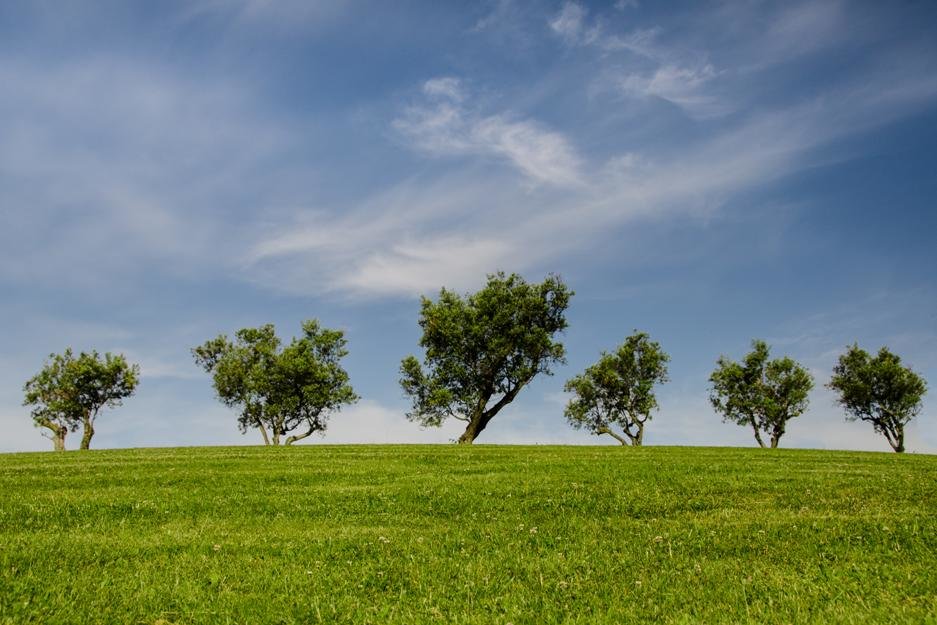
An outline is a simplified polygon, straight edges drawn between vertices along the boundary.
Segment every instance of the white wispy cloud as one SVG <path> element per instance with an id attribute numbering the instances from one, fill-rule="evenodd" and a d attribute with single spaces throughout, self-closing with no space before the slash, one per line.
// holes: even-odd
<path id="1" fill-rule="evenodd" d="M 753 115 L 721 131 L 688 143 L 674 154 L 652 156 L 631 150 L 612 157 L 593 172 L 579 174 L 581 182 L 558 193 L 545 186 L 532 189 L 511 177 L 469 168 L 438 179 L 415 179 L 369 198 L 338 219 L 306 214 L 289 226 L 265 236 L 251 250 L 248 270 L 279 287 L 300 292 L 342 292 L 366 296 L 433 292 L 444 285 L 460 289 L 476 285 L 486 271 L 501 269 L 544 272 L 553 269 L 551 262 L 601 244 L 635 218 L 707 217 L 735 195 L 813 165 L 812 151 L 842 138 L 888 122 L 937 98 L 937 85 L 913 72 L 900 79 L 884 72 L 866 77 L 880 87 L 848 83 L 814 100 Z M 394 125 L 428 152 L 443 154 L 474 153 L 483 144 L 485 153 L 497 153 L 498 145 L 519 126 L 499 127 L 498 117 L 472 117 L 445 95 L 433 107 L 414 116 L 412 110 Z M 527 157 L 515 146 L 516 167 L 540 179 L 554 178 L 551 159 L 538 166 L 535 153 Z M 529 148 L 537 143 L 525 137 L 519 143 Z"/>
<path id="2" fill-rule="evenodd" d="M 510 163 L 534 182 L 560 186 L 577 185 L 581 180 L 581 159 L 565 136 L 531 119 L 517 119 L 507 113 L 484 115 L 463 105 L 465 94 L 461 82 L 456 78 L 445 77 L 428 80 L 423 86 L 423 93 L 429 97 L 427 101 L 411 106 L 404 115 L 393 122 L 394 127 L 420 149 L 436 155 L 479 155 L 499 158 Z"/>
<path id="3" fill-rule="evenodd" d="M 549 25 L 551 29 L 569 43 L 579 43 L 584 34 L 586 11 L 580 4 L 573 2 L 566 2 L 558 14 L 550 20 Z"/>
<path id="4" fill-rule="evenodd" d="M 294 223 L 274 230 L 258 240 L 246 256 L 246 275 L 265 285 L 293 293 L 326 292 L 359 296 L 416 295 L 437 290 L 444 285 L 460 289 L 476 286 L 486 273 L 507 267 L 521 270 L 542 254 L 514 246 L 514 238 L 505 234 L 522 219 L 530 197 L 539 197 L 543 193 L 519 188 L 507 177 L 489 174 L 484 185 L 473 171 L 434 179 L 414 178 L 374 194 L 340 216 L 317 211 L 298 213 Z M 509 214 L 501 209 L 506 206 L 515 206 Z"/>
<path id="5" fill-rule="evenodd" d="M 562 7 L 548 22 L 550 30 L 566 44 L 572 46 L 592 46 L 604 52 L 627 51 L 653 60 L 665 53 L 656 40 L 661 31 L 660 27 L 639 28 L 626 33 L 611 32 L 604 22 L 598 19 L 589 19 L 589 10 L 577 2 L 567 1 Z"/>
<path id="6" fill-rule="evenodd" d="M 699 118 L 719 116 L 731 111 L 733 107 L 706 91 L 707 84 L 719 74 L 712 65 L 708 63 L 694 68 L 669 65 L 660 66 L 651 75 L 630 74 L 620 80 L 619 85 L 622 92 L 629 95 L 644 97 L 656 97 L 669 102 L 683 109 L 693 116 Z"/>
<path id="7" fill-rule="evenodd" d="M 619 92 L 632 97 L 656 97 L 671 103 L 696 118 L 716 117 L 732 111 L 734 107 L 709 90 L 710 83 L 721 74 L 711 63 L 699 60 L 700 54 L 665 46 L 658 41 L 663 29 L 656 27 L 641 28 L 625 33 L 610 32 L 606 24 L 598 19 L 588 20 L 588 10 L 576 2 L 567 2 L 558 14 L 549 21 L 549 26 L 567 45 L 593 47 L 604 55 L 624 51 L 641 57 L 640 68 L 628 71 L 617 68 L 606 75 L 598 89 Z"/>

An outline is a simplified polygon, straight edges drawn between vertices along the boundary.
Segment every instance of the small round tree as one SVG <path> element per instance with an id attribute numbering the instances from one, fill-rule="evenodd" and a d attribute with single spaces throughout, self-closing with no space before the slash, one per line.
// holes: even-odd
<path id="1" fill-rule="evenodd" d="M 211 375 L 217 396 L 227 406 L 241 409 L 238 421 L 242 434 L 252 427 L 259 430 L 266 445 L 290 445 L 315 433 L 326 431 L 328 415 L 358 400 L 349 382 L 349 376 L 339 362 L 348 353 L 343 332 L 320 327 L 316 320 L 303 322 L 303 335 L 281 349 L 273 324 L 236 331 L 234 342 L 222 335 L 191 350 L 196 362 Z"/>
<path id="2" fill-rule="evenodd" d="M 900 453 L 905 451 L 904 438 L 906 424 L 921 412 L 922 398 L 928 389 L 925 380 L 908 367 L 901 365 L 901 358 L 882 346 L 875 358 L 854 343 L 839 359 L 828 387 L 838 393 L 838 402 L 845 410 L 849 421 L 862 420 L 872 424 L 876 432 L 883 434 L 894 451 Z"/>
<path id="3" fill-rule="evenodd" d="M 755 438 L 760 447 L 766 447 L 762 434 L 770 436 L 770 448 L 776 448 L 789 420 L 799 416 L 807 409 L 808 395 L 813 387 L 813 379 L 807 370 L 788 357 L 769 360 L 769 347 L 763 340 L 753 340 L 752 350 L 740 364 L 722 356 L 717 362 L 717 369 L 710 375 L 711 389 L 710 400 L 715 410 L 722 413 L 724 421 L 752 427 Z"/>
<path id="4" fill-rule="evenodd" d="M 667 382 L 667 363 L 670 357 L 644 332 L 635 332 L 613 353 L 602 353 L 600 359 L 581 374 L 570 379 L 565 385 L 564 390 L 575 395 L 567 404 L 565 415 L 570 424 L 577 429 L 584 428 L 596 435 L 608 434 L 624 445 L 629 443 L 634 446 L 642 445 L 646 423 L 651 417 L 651 412 L 658 406 L 654 390 L 654 385 Z M 611 428 L 616 424 L 623 434 L 618 434 Z"/>
<path id="5" fill-rule="evenodd" d="M 128 363 L 124 356 L 107 353 L 102 357 L 95 350 L 89 353 L 81 352 L 76 358 L 70 348 L 62 354 L 51 354 L 42 370 L 24 385 L 24 406 L 33 406 L 31 414 L 35 424 L 48 430 L 55 450 L 64 450 L 66 432 L 84 428 L 80 449 L 88 450 L 95 431 L 95 422 L 102 408 L 119 406 L 124 398 L 132 396 L 139 381 L 139 367 Z"/>
<path id="6" fill-rule="evenodd" d="M 465 430 L 458 440 L 459 444 L 471 444 L 501 409 L 512 401 L 524 386 L 540 373 L 550 374 L 552 364 L 564 361 L 564 346 L 553 338 L 567 326 L 565 315 L 572 293 L 558 276 L 549 276 L 541 283 L 528 283 L 516 274 L 489 274 L 486 287 L 464 297 L 444 288 L 436 302 L 424 297 L 419 322 L 423 332 L 420 344 L 425 350 L 424 367 L 412 354 L 402 361 L 400 382 L 405 394 L 412 399 L 412 409 L 406 416 L 424 426 L 439 426 L 448 418 L 466 422 Z"/>

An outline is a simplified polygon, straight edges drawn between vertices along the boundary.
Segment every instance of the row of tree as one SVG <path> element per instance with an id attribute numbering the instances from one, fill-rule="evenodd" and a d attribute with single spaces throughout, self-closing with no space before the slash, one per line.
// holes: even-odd
<path id="1" fill-rule="evenodd" d="M 465 430 L 457 442 L 469 445 L 537 374 L 552 374 L 553 366 L 565 362 L 565 348 L 556 338 L 567 327 L 566 312 L 573 293 L 558 276 L 549 276 L 541 283 L 528 283 L 518 275 L 490 274 L 485 288 L 464 296 L 444 288 L 437 299 L 422 298 L 420 315 L 422 363 L 413 355 L 402 360 L 400 385 L 411 402 L 408 419 L 433 428 L 452 418 L 465 422 Z M 344 334 L 311 320 L 302 325 L 302 335 L 283 346 L 272 325 L 238 330 L 232 340 L 223 334 L 191 350 L 196 363 L 211 375 L 216 396 L 226 405 L 239 411 L 238 421 L 241 432 L 258 428 L 266 445 L 288 445 L 326 429 L 329 415 L 359 400 L 340 361 L 348 354 Z M 564 384 L 571 397 L 564 412 L 569 424 L 595 434 L 612 436 L 622 444 L 642 445 L 646 425 L 658 406 L 655 388 L 668 380 L 668 354 L 644 332 L 634 332 L 612 353 L 603 352 L 597 362 Z M 24 405 L 32 407 L 32 419 L 62 451 L 67 432 L 83 429 L 81 449 L 89 449 L 95 421 L 102 408 L 116 406 L 135 392 L 140 370 L 120 355 L 89 353 L 74 355 L 71 350 L 51 355 L 43 369 L 26 383 Z M 710 378 L 712 406 L 727 420 L 752 429 L 760 447 L 777 447 L 789 420 L 804 413 L 814 381 L 809 371 L 788 357 L 771 359 L 766 342 L 754 340 L 751 351 L 740 363 L 721 356 Z M 897 452 L 904 452 L 904 428 L 920 411 L 927 383 L 884 347 L 874 357 L 854 344 L 840 357 L 828 386 L 835 391 L 848 419 L 868 421 Z"/>

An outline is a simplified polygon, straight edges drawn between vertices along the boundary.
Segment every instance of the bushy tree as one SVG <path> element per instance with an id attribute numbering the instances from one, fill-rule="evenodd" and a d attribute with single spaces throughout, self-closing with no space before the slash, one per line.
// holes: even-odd
<path id="1" fill-rule="evenodd" d="M 875 358 L 855 344 L 840 356 L 831 380 L 826 386 L 839 394 L 838 401 L 845 410 L 849 421 L 862 420 L 872 424 L 876 432 L 883 434 L 894 451 L 900 453 L 905 452 L 904 439 L 906 424 L 920 413 L 922 400 L 927 388 L 925 380 L 908 367 L 901 365 L 901 358 L 882 346 Z"/>
<path id="2" fill-rule="evenodd" d="M 88 450 L 95 431 L 95 422 L 102 408 L 119 406 L 124 398 L 132 396 L 139 381 L 139 367 L 128 363 L 124 356 L 107 353 L 102 357 L 95 350 L 89 353 L 81 352 L 76 358 L 70 348 L 61 354 L 51 354 L 40 372 L 26 382 L 24 406 L 32 406 L 31 416 L 37 426 L 49 430 L 47 437 L 52 439 L 55 450 L 64 450 L 66 432 L 82 428 L 83 432 L 80 449 Z"/>
<path id="3" fill-rule="evenodd" d="M 436 302 L 423 297 L 419 323 L 423 331 L 420 344 L 425 349 L 424 368 L 414 355 L 406 357 L 401 364 L 401 386 L 413 403 L 408 418 L 425 426 L 439 426 L 448 418 L 464 421 L 467 426 L 458 443 L 471 444 L 501 409 L 512 401 L 524 386 L 540 373 L 550 374 L 552 364 L 564 361 L 564 346 L 553 338 L 568 326 L 565 315 L 572 293 L 558 276 L 549 276 L 541 283 L 532 285 L 516 274 L 489 274 L 486 287 L 464 297 L 443 287 Z"/>
<path id="4" fill-rule="evenodd" d="M 339 363 L 347 353 L 344 332 L 322 328 L 315 319 L 302 324 L 303 334 L 282 349 L 273 324 L 238 330 L 233 341 L 222 335 L 191 350 L 196 362 L 212 376 L 217 397 L 226 405 L 240 410 L 238 421 L 242 434 L 251 428 L 259 429 L 266 445 L 290 445 L 315 433 L 325 431 L 329 414 L 359 400 L 349 382 L 349 376 Z"/>
<path id="5" fill-rule="evenodd" d="M 669 357 L 657 342 L 651 341 L 647 333 L 635 332 L 613 353 L 602 353 L 598 361 L 581 374 L 570 379 L 565 385 L 565 391 L 574 395 L 566 406 L 565 415 L 569 423 L 577 429 L 584 428 L 596 435 L 608 434 L 623 444 L 642 445 L 646 422 L 651 418 L 651 412 L 658 406 L 654 390 L 654 385 L 668 381 L 667 364 Z M 617 433 L 612 426 L 618 426 L 623 434 Z"/>
<path id="6" fill-rule="evenodd" d="M 776 448 L 789 420 L 801 415 L 807 409 L 809 392 L 813 387 L 813 379 L 807 370 L 788 357 L 769 360 L 769 347 L 763 340 L 753 340 L 752 350 L 740 364 L 723 356 L 719 358 L 716 369 L 709 378 L 712 385 L 710 400 L 715 410 L 723 414 L 724 421 L 752 427 L 756 441 L 762 448 L 766 447 L 762 434 L 770 435 L 770 448 Z"/>

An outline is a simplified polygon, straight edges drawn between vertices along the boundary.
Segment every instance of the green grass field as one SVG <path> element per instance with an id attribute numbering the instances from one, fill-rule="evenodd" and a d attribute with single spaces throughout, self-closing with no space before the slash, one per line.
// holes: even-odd
<path id="1" fill-rule="evenodd" d="M 163 449 L 0 455 L 0 623 L 583 623 L 661 622 L 666 623 L 937 623 L 937 456 L 812 451 L 698 448 L 375 446 L 312 446 L 307 447 Z"/>

